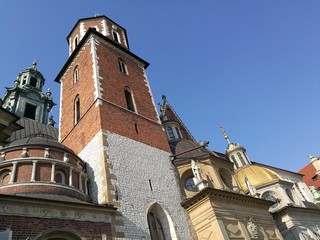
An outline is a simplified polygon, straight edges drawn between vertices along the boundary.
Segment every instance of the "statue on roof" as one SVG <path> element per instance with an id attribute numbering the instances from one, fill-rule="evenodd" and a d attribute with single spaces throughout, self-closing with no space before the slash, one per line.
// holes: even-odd
<path id="1" fill-rule="evenodd" d="M 255 197 L 257 195 L 257 191 L 256 189 L 251 183 L 247 177 L 245 177 L 245 182 L 247 187 L 249 191 L 251 196 Z"/>
<path id="2" fill-rule="evenodd" d="M 202 180 L 199 169 L 195 161 L 193 160 L 191 160 L 192 171 L 196 180 L 201 181 L 202 181 Z"/>

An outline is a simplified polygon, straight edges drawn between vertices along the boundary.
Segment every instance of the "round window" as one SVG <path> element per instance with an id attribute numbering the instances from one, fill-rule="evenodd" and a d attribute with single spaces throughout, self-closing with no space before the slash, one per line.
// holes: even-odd
<path id="1" fill-rule="evenodd" d="M 186 179 L 185 184 L 185 188 L 189 191 L 196 192 L 198 191 L 196 186 L 195 185 L 194 180 L 193 182 L 193 177 L 190 177 Z"/>

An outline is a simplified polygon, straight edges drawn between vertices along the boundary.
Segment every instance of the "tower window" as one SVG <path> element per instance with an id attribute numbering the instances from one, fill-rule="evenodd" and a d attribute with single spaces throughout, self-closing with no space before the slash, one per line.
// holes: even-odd
<path id="1" fill-rule="evenodd" d="M 76 96 L 74 103 L 74 124 L 77 124 L 79 122 L 80 118 L 80 101 L 79 96 Z"/>
<path id="2" fill-rule="evenodd" d="M 246 165 L 246 164 L 241 154 L 241 153 L 238 152 L 237 155 L 238 156 L 240 161 L 243 166 Z"/>
<path id="3" fill-rule="evenodd" d="M 22 85 L 25 85 L 26 84 L 27 76 L 24 76 L 23 78 Z"/>
<path id="4" fill-rule="evenodd" d="M 73 81 L 74 83 L 78 82 L 79 76 L 78 66 L 76 66 L 73 73 Z"/>
<path id="5" fill-rule="evenodd" d="M 79 38 L 75 37 L 74 43 L 74 47 L 75 49 L 78 45 L 78 39 Z"/>
<path id="6" fill-rule="evenodd" d="M 29 85 L 35 87 L 37 86 L 37 79 L 35 77 L 31 77 L 30 80 Z"/>
<path id="7" fill-rule="evenodd" d="M 167 126 L 166 129 L 167 135 L 169 140 L 182 139 L 182 137 L 180 131 L 178 127 L 173 125 L 169 125 L 171 126 Z"/>
<path id="8" fill-rule="evenodd" d="M 27 103 L 26 103 L 24 115 L 24 117 L 29 118 L 35 120 L 36 113 L 36 109 L 37 107 L 31 104 Z"/>
<path id="9" fill-rule="evenodd" d="M 236 166 L 236 168 L 240 168 L 239 167 L 238 163 L 233 155 L 232 154 L 231 158 L 233 162 Z"/>
<path id="10" fill-rule="evenodd" d="M 168 126 L 170 127 L 167 127 L 167 132 L 169 139 L 170 140 L 175 139 L 175 137 L 172 127 Z"/>
<path id="11" fill-rule="evenodd" d="M 134 102 L 133 99 L 132 94 L 130 90 L 131 89 L 125 88 L 125 91 L 124 89 L 125 97 L 128 111 L 129 110 L 135 112 Z"/>
<path id="12" fill-rule="evenodd" d="M 147 216 L 148 222 L 151 238 L 153 240 L 161 240 L 165 239 L 164 237 L 163 228 L 161 223 L 157 216 L 152 212 L 149 212 Z"/>
<path id="13" fill-rule="evenodd" d="M 128 75 L 127 67 L 125 62 L 123 60 L 119 60 L 118 62 L 119 64 L 119 68 L 121 73 Z"/>
<path id="14" fill-rule="evenodd" d="M 116 42 L 121 43 L 120 40 L 120 38 L 119 33 L 113 30 L 112 32 L 113 38 Z"/>

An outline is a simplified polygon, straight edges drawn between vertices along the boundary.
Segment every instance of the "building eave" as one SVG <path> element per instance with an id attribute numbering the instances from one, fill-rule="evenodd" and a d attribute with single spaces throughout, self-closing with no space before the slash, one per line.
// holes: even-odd
<path id="1" fill-rule="evenodd" d="M 257 205 L 262 206 L 268 208 L 274 203 L 271 201 L 266 200 L 236 193 L 222 190 L 216 189 L 210 187 L 206 187 L 194 196 L 182 202 L 181 205 L 186 209 L 187 209 L 191 207 L 201 201 L 205 199 L 211 199 L 211 198 L 216 200 L 219 199 L 224 201 L 229 200 L 237 202 L 239 204 L 246 204 Z"/>

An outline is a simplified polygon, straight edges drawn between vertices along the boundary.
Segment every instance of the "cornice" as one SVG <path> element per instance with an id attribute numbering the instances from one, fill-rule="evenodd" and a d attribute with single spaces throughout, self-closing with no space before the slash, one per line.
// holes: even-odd
<path id="1" fill-rule="evenodd" d="M 233 201 L 240 205 L 245 204 L 257 205 L 269 208 L 273 203 L 273 202 L 266 200 L 236 193 L 222 190 L 215 189 L 210 187 L 207 187 L 198 193 L 194 196 L 182 202 L 181 204 L 185 209 L 189 208 L 198 203 L 206 198 L 208 198 L 213 201 L 219 200 L 226 201 Z"/>

